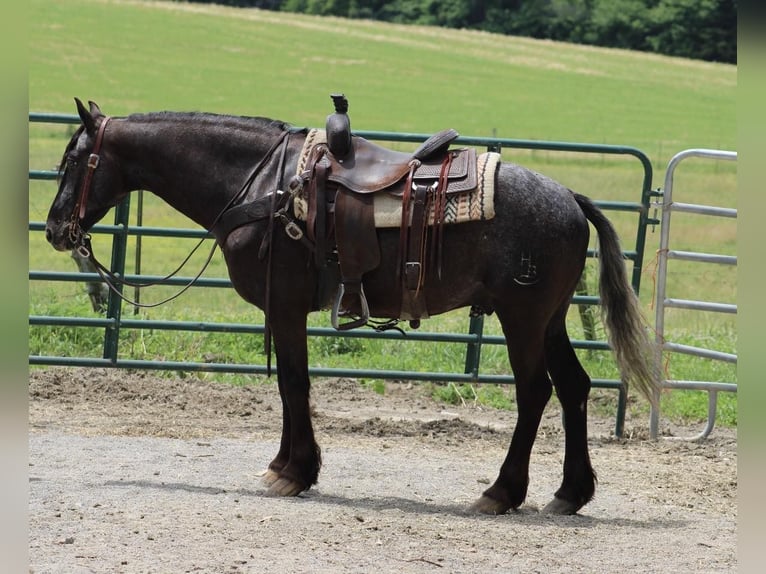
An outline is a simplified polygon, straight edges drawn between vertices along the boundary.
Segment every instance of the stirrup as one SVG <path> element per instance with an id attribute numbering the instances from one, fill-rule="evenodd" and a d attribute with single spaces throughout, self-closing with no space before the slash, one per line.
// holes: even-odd
<path id="1" fill-rule="evenodd" d="M 348 330 L 363 326 L 367 324 L 370 317 L 368 305 L 364 291 L 361 285 L 359 294 L 362 312 L 361 317 L 356 318 L 341 324 L 339 320 L 341 302 L 345 294 L 345 287 L 341 282 L 339 288 L 333 307 L 331 317 L 331 325 L 337 330 Z"/>

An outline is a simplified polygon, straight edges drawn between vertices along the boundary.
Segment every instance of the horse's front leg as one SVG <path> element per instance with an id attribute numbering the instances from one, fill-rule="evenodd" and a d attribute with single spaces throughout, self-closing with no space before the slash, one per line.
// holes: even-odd
<path id="1" fill-rule="evenodd" d="M 278 453 L 269 465 L 262 479 L 262 484 L 267 487 L 271 487 L 279 478 L 281 470 L 287 465 L 290 455 L 290 446 L 291 442 L 290 437 L 291 432 L 290 413 L 286 399 L 286 394 L 283 387 L 286 376 L 280 373 L 280 366 L 278 363 L 277 368 L 277 375 L 278 385 L 282 406 L 282 424 L 280 446 Z"/>
<path id="2" fill-rule="evenodd" d="M 306 325 L 306 315 L 298 316 L 285 313 L 273 313 L 271 323 L 277 361 L 278 384 L 283 407 L 283 427 L 279 453 L 270 465 L 264 480 L 269 487 L 268 494 L 278 496 L 294 496 L 316 484 L 321 464 L 320 448 L 316 443 L 311 420 L 309 399 L 310 391 L 310 381 L 308 375 L 308 359 Z"/>

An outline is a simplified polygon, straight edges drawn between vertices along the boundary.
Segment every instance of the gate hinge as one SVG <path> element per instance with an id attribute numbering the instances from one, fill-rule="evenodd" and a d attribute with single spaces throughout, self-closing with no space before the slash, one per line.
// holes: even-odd
<path id="1" fill-rule="evenodd" d="M 652 233 L 656 232 L 656 225 L 660 224 L 661 220 L 657 217 L 658 207 L 661 203 L 657 201 L 654 201 L 650 204 L 653 208 L 652 215 L 649 217 L 647 217 L 646 224 L 652 226 Z M 656 198 L 660 198 L 664 196 L 664 192 L 660 187 L 654 190 L 650 190 L 649 197 Z"/>

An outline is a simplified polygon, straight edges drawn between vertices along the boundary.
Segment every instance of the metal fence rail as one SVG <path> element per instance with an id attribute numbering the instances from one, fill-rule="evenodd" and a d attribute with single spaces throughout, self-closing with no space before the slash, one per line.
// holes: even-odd
<path id="1" fill-rule="evenodd" d="M 39 327 L 96 327 L 104 329 L 104 344 L 102 357 L 74 357 L 29 355 L 29 365 L 91 366 L 143 369 L 265 374 L 266 364 L 244 364 L 142 360 L 120 357 L 120 332 L 124 329 L 154 329 L 211 332 L 263 333 L 264 325 L 133 319 L 122 318 L 122 301 L 110 293 L 106 316 L 102 318 L 68 317 L 45 315 L 29 315 L 29 325 Z M 480 373 L 481 350 L 483 345 L 505 345 L 504 337 L 483 335 L 484 319 L 480 316 L 470 318 L 467 334 L 450 333 L 408 332 L 406 336 L 396 332 L 355 331 L 339 332 L 329 328 L 309 328 L 309 337 L 392 338 L 413 341 L 463 343 L 466 347 L 465 369 L 462 373 L 323 368 L 309 365 L 309 374 L 315 376 L 456 382 L 514 383 L 511 375 L 489 375 Z M 632 213 L 636 215 L 637 231 L 633 248 L 625 251 L 625 256 L 632 264 L 631 282 L 635 291 L 639 291 L 645 244 L 647 223 L 658 223 L 648 217 L 651 195 L 652 168 L 649 158 L 635 147 L 478 137 L 461 137 L 456 140 L 459 144 L 481 147 L 498 152 L 505 148 L 633 157 L 639 161 L 643 174 L 641 189 L 637 191 L 638 200 L 634 202 L 596 201 L 601 209 Z M 113 235 L 111 269 L 129 280 L 157 280 L 155 276 L 126 273 L 125 259 L 128 237 L 139 239 L 144 236 L 196 238 L 205 237 L 208 233 L 199 229 L 172 229 L 129 224 L 130 200 L 129 195 L 115 210 L 114 225 L 98 224 L 91 233 Z M 30 269 L 29 281 L 100 281 L 95 273 L 67 272 Z M 616 415 L 616 435 L 622 434 L 627 396 L 623 381 L 610 379 L 593 379 L 593 387 L 614 389 L 619 392 L 618 411 Z M 423 142 L 429 134 L 357 131 L 354 134 L 376 141 L 403 142 Z M 61 114 L 29 113 L 29 121 L 40 123 L 79 124 L 78 116 Z M 223 278 L 201 278 L 195 285 L 213 288 L 231 288 L 230 280 Z M 602 350 L 610 348 L 605 341 L 572 340 L 574 348 Z M 30 169 L 29 180 L 54 180 L 56 175 L 55 171 Z M 599 297 L 576 295 L 572 303 L 580 305 L 599 305 Z M 44 232 L 45 222 L 29 221 L 29 232 Z M 185 285 L 191 277 L 174 277 L 167 285 Z M 587 256 L 594 257 L 595 253 L 590 249 Z"/>
<path id="2" fill-rule="evenodd" d="M 666 296 L 668 260 L 675 260 L 736 266 L 738 257 L 724 255 L 674 250 L 670 248 L 671 213 L 691 213 L 713 217 L 737 218 L 737 209 L 675 202 L 673 196 L 673 182 L 676 169 L 682 161 L 692 158 L 733 161 L 737 159 L 737 152 L 703 149 L 689 149 L 678 153 L 669 162 L 665 178 L 661 204 L 661 228 L 657 272 L 655 328 L 659 362 L 661 363 L 663 351 L 676 352 L 731 363 L 737 363 L 737 355 L 729 353 L 666 341 L 665 322 L 665 311 L 670 308 L 736 314 L 737 304 L 671 298 Z M 662 373 L 660 383 L 661 389 L 679 389 L 708 391 L 708 413 L 706 426 L 698 435 L 688 438 L 692 440 L 708 437 L 715 424 L 718 392 L 737 392 L 737 384 L 724 382 L 671 380 Z M 652 408 L 650 415 L 650 436 L 657 439 L 659 431 L 660 408 Z"/>

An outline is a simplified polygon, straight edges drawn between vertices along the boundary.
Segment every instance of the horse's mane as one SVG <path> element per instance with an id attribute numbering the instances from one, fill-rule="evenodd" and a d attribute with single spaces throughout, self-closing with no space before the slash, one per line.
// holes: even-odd
<path id="1" fill-rule="evenodd" d="M 221 125 L 240 126 L 244 128 L 264 130 L 268 129 L 276 131 L 283 131 L 291 128 L 290 124 L 282 121 L 258 116 L 253 117 L 211 113 L 205 112 L 183 112 L 162 111 L 158 112 L 138 113 L 129 115 L 126 119 L 134 121 L 152 122 L 162 122 L 173 121 L 207 123 Z"/>
<path id="2" fill-rule="evenodd" d="M 293 128 L 290 124 L 282 121 L 258 116 L 253 117 L 199 112 L 186 112 L 160 111 L 159 112 L 137 113 L 128 115 L 125 119 L 133 121 L 153 123 L 173 121 L 184 122 L 194 122 L 206 124 L 235 127 L 240 127 L 244 129 L 253 129 L 263 131 L 269 130 L 277 133 Z M 58 173 L 57 178 L 61 179 L 66 168 L 66 157 L 76 144 L 85 127 L 82 123 L 73 134 L 65 150 L 57 169 Z"/>

